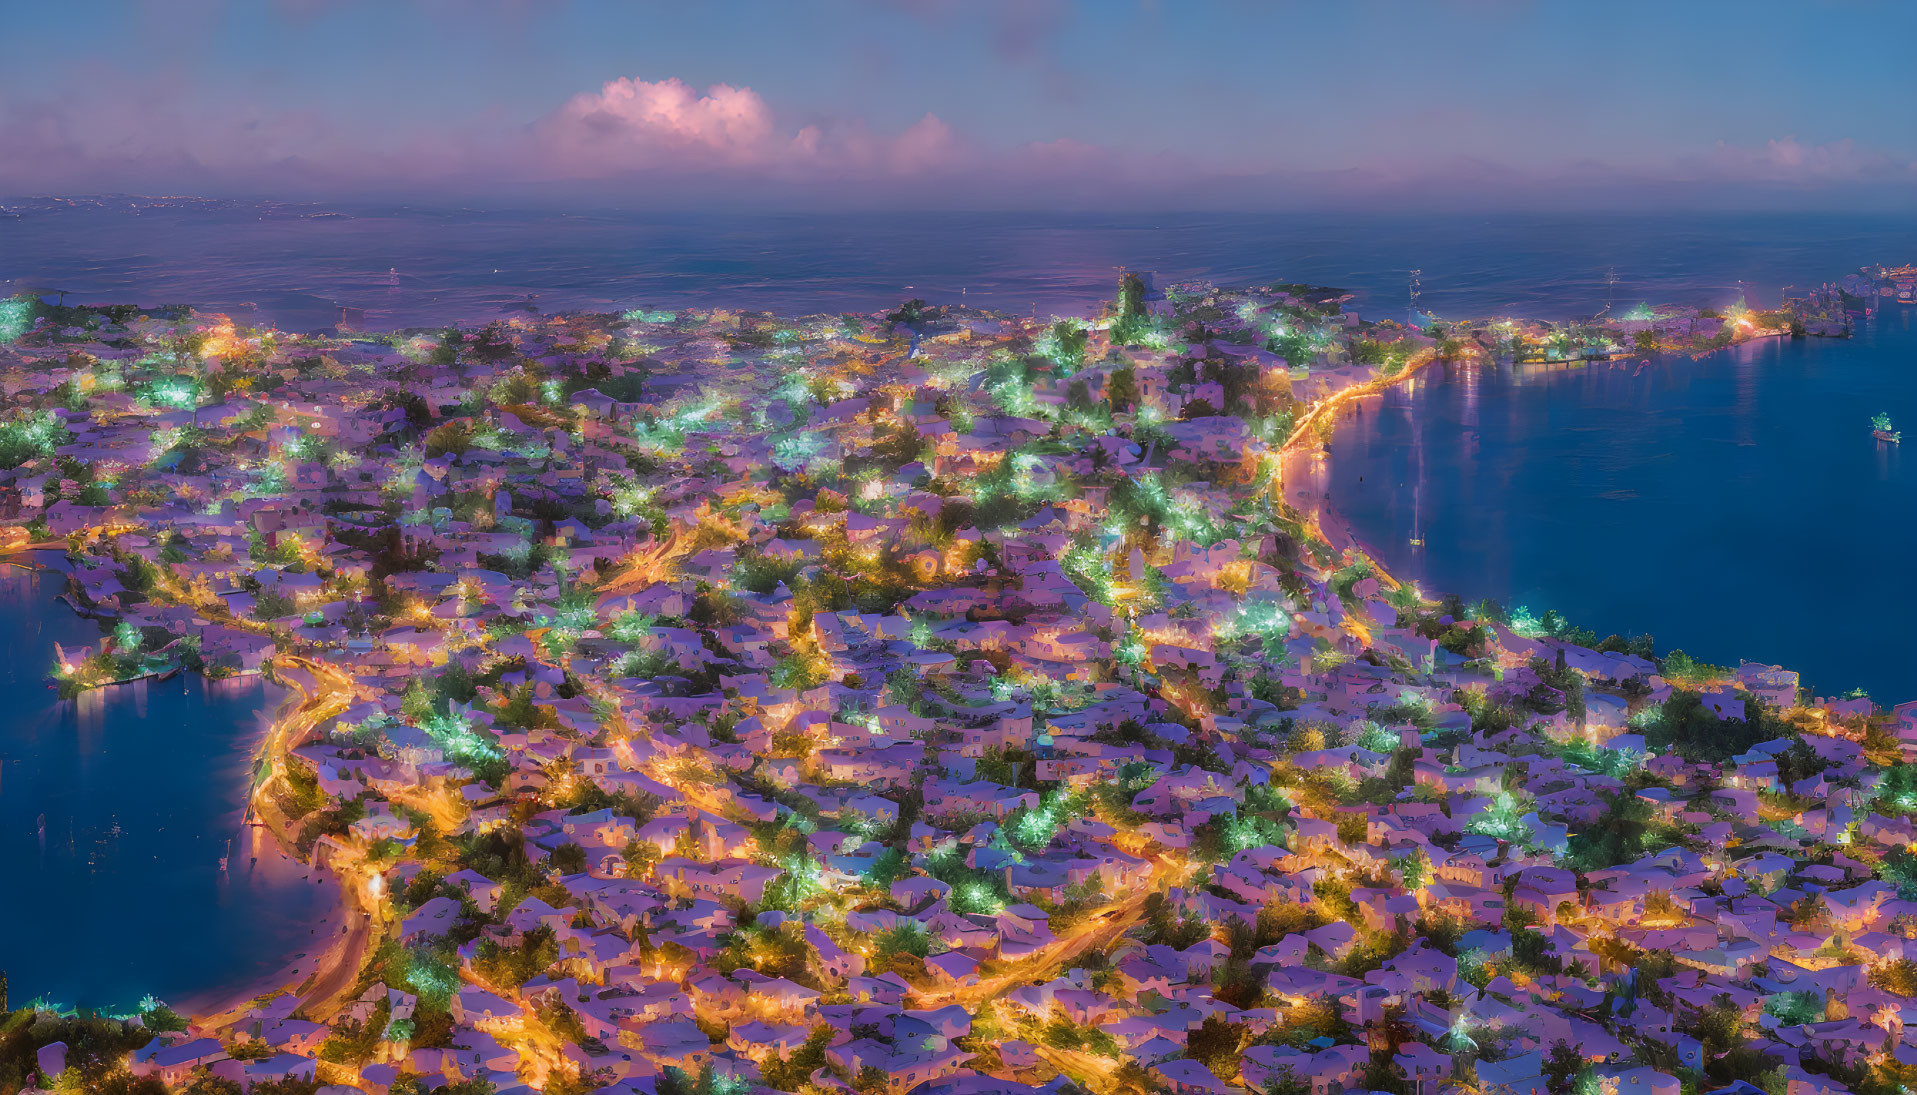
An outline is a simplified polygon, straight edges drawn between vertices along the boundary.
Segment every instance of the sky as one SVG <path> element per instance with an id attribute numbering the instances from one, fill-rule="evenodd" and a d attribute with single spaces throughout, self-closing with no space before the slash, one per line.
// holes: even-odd
<path id="1" fill-rule="evenodd" d="M 1482 206 L 1912 207 L 1917 204 L 1917 4 L 1906 0 L 1337 0 L 165 0 L 68 0 L 9 5 L 0 48 L 0 194 L 183 193 L 298 199 L 500 200 L 792 208 L 1228 208 Z"/>

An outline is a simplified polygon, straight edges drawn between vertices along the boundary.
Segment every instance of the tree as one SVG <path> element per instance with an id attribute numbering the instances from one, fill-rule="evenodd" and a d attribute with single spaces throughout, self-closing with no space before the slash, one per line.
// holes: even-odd
<path id="1" fill-rule="evenodd" d="M 1116 316 L 1121 319 L 1133 319 L 1144 314 L 1145 285 L 1142 276 L 1135 272 L 1127 271 L 1120 278 L 1115 308 Z"/>
<path id="2" fill-rule="evenodd" d="M 1135 372 L 1129 364 L 1110 374 L 1106 386 L 1107 404 L 1114 413 L 1130 410 L 1137 405 L 1139 398 Z"/>
<path id="3" fill-rule="evenodd" d="M 815 1026 L 805 1043 L 795 1049 L 787 1057 L 769 1056 L 760 1064 L 761 1080 L 766 1086 L 783 1091 L 797 1091 L 808 1082 L 812 1073 L 826 1064 L 825 1052 L 835 1031 L 828 1024 Z"/>
<path id="4" fill-rule="evenodd" d="M 471 703 L 477 696 L 477 690 L 470 673 L 458 659 L 452 659 L 435 679 L 435 691 L 442 701 L 454 701 L 462 703 Z"/>
<path id="5" fill-rule="evenodd" d="M 472 441 L 472 432 L 470 424 L 462 420 L 444 423 L 427 434 L 424 444 L 425 454 L 430 459 L 449 453 L 463 454 L 470 448 Z"/>
<path id="6" fill-rule="evenodd" d="M 428 719 L 435 713 L 432 697 L 423 679 L 415 676 L 408 684 L 401 697 L 401 714 L 415 723 Z"/>
<path id="7" fill-rule="evenodd" d="M 1917 962 L 1907 957 L 1871 967 L 1868 981 L 1873 986 L 1894 994 L 1907 997 L 1917 996 Z"/>
<path id="8" fill-rule="evenodd" d="M 1228 1080 L 1237 1073 L 1239 1056 L 1244 1044 L 1247 1028 L 1244 1024 L 1230 1023 L 1217 1013 L 1207 1017 L 1199 1027 L 1188 1035 L 1186 1055 L 1202 1064 L 1220 1078 Z"/>
<path id="9" fill-rule="evenodd" d="M 256 593 L 253 614 L 256 619 L 263 621 L 282 619 L 297 614 L 297 606 L 293 600 L 273 590 L 261 589 Z"/>
<path id="10" fill-rule="evenodd" d="M 1595 870 L 1634 860 L 1644 853 L 1651 812 L 1651 806 L 1629 791 L 1620 791 L 1613 797 L 1605 814 L 1597 823 L 1574 835 L 1568 840 L 1568 860 L 1582 870 Z"/>
<path id="11" fill-rule="evenodd" d="M 1751 717 L 1744 719 L 1720 718 L 1693 692 L 1681 690 L 1672 693 L 1664 702 L 1656 720 L 1647 730 L 1647 744 L 1659 750 L 1674 749 L 1691 761 L 1719 762 L 1748 751 L 1751 747 L 1776 737 L 1793 735 L 1793 730 L 1774 715 L 1767 715 L 1755 697 L 1745 697 L 1746 710 Z"/>
<path id="12" fill-rule="evenodd" d="M 586 852 L 579 844 L 567 842 L 553 849 L 549 858 L 550 866 L 564 875 L 575 875 L 585 872 L 587 868 Z"/>
<path id="13" fill-rule="evenodd" d="M 1082 361 L 1088 335 L 1087 331 L 1075 321 L 1070 319 L 1061 319 L 1054 323 L 1050 333 L 1053 347 L 1059 361 L 1069 366 L 1075 366 Z"/>
<path id="14" fill-rule="evenodd" d="M 882 466 L 895 470 L 907 463 L 920 459 L 925 449 L 925 442 L 917 427 L 908 421 L 894 426 L 886 427 L 882 435 L 876 438 L 869 451 L 873 458 L 879 461 Z"/>
<path id="15" fill-rule="evenodd" d="M 475 972 L 490 983 L 503 988 L 516 988 L 546 970 L 560 957 L 560 950 L 552 928 L 544 926 L 526 934 L 520 947 L 507 947 L 488 939 L 482 940 L 472 964 Z"/>
<path id="16" fill-rule="evenodd" d="M 1729 669 L 1696 660 L 1680 649 L 1670 651 L 1660 663 L 1660 674 L 1670 680 L 1680 683 L 1703 683 L 1732 675 Z"/>
<path id="17" fill-rule="evenodd" d="M 1584 1054 L 1568 1043 L 1560 1040 L 1553 1045 L 1544 1066 L 1543 1072 L 1551 1095 L 1571 1095 L 1576 1077 L 1589 1066 Z"/>

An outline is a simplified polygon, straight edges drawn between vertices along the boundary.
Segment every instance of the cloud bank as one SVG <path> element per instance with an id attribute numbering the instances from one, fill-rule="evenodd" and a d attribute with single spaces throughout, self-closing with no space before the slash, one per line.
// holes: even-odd
<path id="1" fill-rule="evenodd" d="M 811 207 L 897 206 L 987 208 L 1244 208 L 1392 203 L 1504 207 L 1537 204 L 1608 206 L 1690 201 L 1711 207 L 1785 200 L 1808 191 L 1907 203 L 1917 188 L 1917 163 L 1849 140 L 1808 145 L 1787 134 L 1757 145 L 1717 144 L 1656 163 L 1619 164 L 1596 160 L 1517 167 L 1477 157 L 1442 158 L 1394 151 L 1388 141 L 1367 151 L 1367 160 L 1332 170 L 1286 163 L 1281 134 L 1239 145 L 1230 164 L 1103 146 L 1068 135 L 1011 147 L 994 147 L 928 113 L 888 132 L 857 116 L 800 120 L 750 87 L 719 82 L 700 89 L 674 76 L 621 76 L 557 102 L 529 123 L 501 123 L 482 113 L 449 127 L 377 138 L 321 113 L 193 103 L 185 86 L 128 86 L 97 72 L 77 96 L 0 105 L 0 193 L 191 192 L 295 197 L 600 198 L 638 202 Z"/>
<path id="2" fill-rule="evenodd" d="M 598 91 L 577 94 L 533 127 L 533 138 L 552 177 L 566 179 L 602 179 L 622 176 L 730 172 L 781 180 L 910 176 L 959 165 L 960 150 L 951 128 L 932 113 L 892 136 L 872 133 L 861 120 L 827 128 L 815 124 L 785 131 L 764 99 L 750 88 L 718 83 L 699 93 L 676 77 L 655 81 L 623 77 L 606 82 Z"/>

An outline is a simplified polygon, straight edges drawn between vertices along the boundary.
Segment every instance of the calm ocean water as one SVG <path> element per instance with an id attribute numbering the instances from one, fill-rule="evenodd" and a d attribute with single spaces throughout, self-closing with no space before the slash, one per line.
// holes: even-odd
<path id="1" fill-rule="evenodd" d="M 1461 368 L 1381 398 L 1343 422 L 1331 447 L 1327 473 L 1333 505 L 1389 567 L 1429 588 L 1558 611 L 1601 634 L 1651 632 L 1662 649 L 1677 647 L 1711 661 L 1761 660 L 1796 668 L 1822 696 L 1861 686 L 1883 703 L 1917 698 L 1917 640 L 1905 612 L 1917 599 L 1917 573 L 1908 565 L 1917 525 L 1917 451 L 1878 442 L 1868 433 L 1871 415 L 1888 411 L 1899 426 L 1917 427 L 1917 307 L 1891 305 L 1858 321 L 1853 340 L 1766 340 L 1698 360 L 1598 364 L 1580 368 Z"/>
<path id="2" fill-rule="evenodd" d="M 271 837 L 240 824 L 252 756 L 274 698 L 259 680 L 210 684 L 191 676 L 112 688 L 64 703 L 45 684 L 55 641 L 72 648 L 99 644 L 99 629 L 54 599 L 65 587 L 60 574 L 0 568 L 0 685 L 9 699 L 0 718 L 0 872 L 8 881 L 0 907 L 0 969 L 8 972 L 14 1006 L 43 995 L 59 1003 L 128 1008 L 150 991 L 178 1005 L 279 971 L 298 953 L 317 949 L 312 929 L 338 902 L 336 886 L 306 879 L 304 868 L 275 854 Z"/>
<path id="3" fill-rule="evenodd" d="M 877 310 L 912 296 L 1045 314 L 1085 312 L 1110 294 L 1119 266 L 1230 284 L 1286 280 L 1347 286 L 1365 316 L 1404 319 L 1410 270 L 1422 270 L 1422 307 L 1441 316 L 1500 313 L 1567 318 L 1641 300 L 1706 306 L 1774 300 L 1780 287 L 1835 279 L 1869 262 L 1917 262 L 1917 221 L 1846 216 L 1350 217 L 1197 215 L 1098 217 L 951 215 L 649 217 L 234 206 L 216 209 L 28 209 L 0 218 L 0 293 L 67 290 L 69 301 L 197 304 L 304 331 L 334 324 L 340 305 L 363 309 L 367 328 L 482 322 L 531 301 L 542 310 L 742 306 L 776 311 Z M 1760 658 L 1798 667 L 1823 691 L 1865 685 L 1885 701 L 1917 696 L 1917 637 L 1903 617 L 1917 584 L 1905 562 L 1917 525 L 1917 464 L 1868 438 L 1868 416 L 1886 410 L 1917 437 L 1917 314 L 1892 307 L 1847 342 L 1775 342 L 1696 362 L 1554 372 L 1494 370 L 1443 377 L 1374 405 L 1339 432 L 1326 473 L 1341 510 L 1390 565 L 1433 589 L 1558 609 L 1597 631 L 1642 632 L 1710 659 Z M 0 722 L 0 867 L 26 898 L 0 902 L 0 967 L 11 970 L 14 994 L 125 1005 L 145 991 L 184 996 L 249 979 L 313 944 L 301 930 L 330 904 L 333 892 L 284 871 L 248 873 L 238 842 L 227 879 L 215 865 L 236 824 L 263 694 L 206 696 L 198 683 L 173 682 L 78 715 L 40 689 L 53 638 L 95 642 L 95 629 L 53 605 L 49 578 L 0 582 L 1 679 L 25 700 Z"/>
<path id="4" fill-rule="evenodd" d="M 232 307 L 251 302 L 262 316 L 295 330 L 331 325 L 339 304 L 365 309 L 368 328 L 480 321 L 533 298 L 545 310 L 741 305 L 779 311 L 874 310 L 912 296 L 1045 314 L 1081 312 L 1110 296 L 1119 266 L 1156 271 L 1162 280 L 1202 277 L 1227 285 L 1282 279 L 1351 287 L 1367 315 L 1401 318 L 1408 310 L 1408 272 L 1422 269 L 1423 307 L 1441 315 L 1501 311 L 1556 317 L 1593 314 L 1607 299 L 1727 304 L 1745 283 L 1754 298 L 1770 299 L 1780 286 L 1839 277 L 1865 263 L 1917 256 L 1917 222 L 1843 216 L 1537 216 L 1377 217 L 1286 215 L 744 215 L 661 218 L 632 215 L 259 207 L 247 205 L 215 209 L 22 209 L 17 219 L 0 218 L 0 290 L 71 290 L 70 299 Z"/>

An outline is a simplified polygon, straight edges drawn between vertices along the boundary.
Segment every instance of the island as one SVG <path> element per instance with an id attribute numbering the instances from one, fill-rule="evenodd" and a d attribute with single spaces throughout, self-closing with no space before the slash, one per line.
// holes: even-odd
<path id="1" fill-rule="evenodd" d="M 260 748 L 249 818 L 340 884 L 342 927 L 317 969 L 190 1015 L 152 999 L 127 1016 L 0 996 L 0 1089 L 140 1093 L 720 1093 L 1273 1092 L 1888 1095 L 1917 1080 L 1904 1023 L 1917 1012 L 1917 705 L 1812 694 L 1779 665 L 1718 666 L 1560 618 L 1429 594 L 1399 581 L 1288 484 L 1356 405 L 1432 369 L 1707 353 L 1757 338 L 1846 336 L 1852 310 L 1895 305 L 1896 271 L 1876 267 L 1766 308 L 1630 307 L 1579 322 L 1365 320 L 1330 286 L 1168 284 L 1131 272 L 1092 316 L 1043 319 L 909 300 L 890 312 L 793 317 L 725 309 L 519 316 L 482 326 L 375 333 L 256 330 L 195 310 L 9 302 L 0 307 L 0 540 L 17 561 L 61 552 L 77 608 L 103 622 L 98 646 L 46 652 L 51 685 L 69 696 L 163 673 L 265 674 L 288 691 Z"/>

